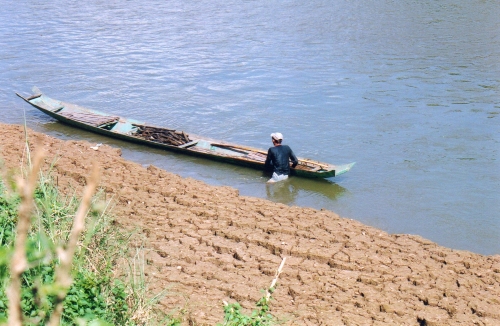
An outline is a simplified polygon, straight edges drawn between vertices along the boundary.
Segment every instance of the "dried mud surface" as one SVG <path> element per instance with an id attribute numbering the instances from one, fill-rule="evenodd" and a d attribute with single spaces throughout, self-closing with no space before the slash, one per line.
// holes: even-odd
<path id="1" fill-rule="evenodd" d="M 183 178 L 153 166 L 145 167 L 122 159 L 118 149 L 103 145 L 97 151 L 90 148 L 96 144 L 79 141 L 63 141 L 29 130 L 31 148 L 42 146 L 46 152 L 46 166 L 55 161 L 53 175 L 62 191 L 81 190 L 92 164 L 99 163 L 101 170 L 101 186 L 115 203 L 114 214 L 120 226 L 127 229 L 137 229 L 136 237 L 143 242 L 151 293 L 168 288 L 170 293 L 160 303 L 166 311 L 182 310 L 185 325 L 214 325 L 223 319 L 222 301 L 239 302 L 245 309 L 253 309 L 264 288 L 269 286 L 283 257 L 288 257 L 270 308 L 272 313 L 284 319 L 286 325 L 500 325 L 500 255 L 488 256 L 445 248 L 418 236 L 389 234 L 328 211 L 288 206 L 262 199 L 240 196 L 237 190 L 227 187 L 215 187 L 196 180 Z M 8 170 L 18 170 L 26 160 L 24 131 L 22 126 L 0 124 L 0 154 Z"/>

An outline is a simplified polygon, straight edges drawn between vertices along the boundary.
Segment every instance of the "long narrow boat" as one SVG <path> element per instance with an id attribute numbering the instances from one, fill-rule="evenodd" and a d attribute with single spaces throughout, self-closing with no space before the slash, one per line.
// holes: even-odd
<path id="1" fill-rule="evenodd" d="M 143 122 L 107 114 L 96 110 L 87 109 L 79 106 L 50 98 L 40 92 L 39 88 L 33 87 L 33 95 L 25 96 L 15 93 L 21 98 L 36 108 L 63 123 L 108 136 L 132 142 L 184 153 L 216 160 L 255 168 L 263 170 L 267 152 L 260 149 L 217 141 L 176 130 L 149 125 Z M 340 165 L 334 165 L 303 158 L 298 158 L 299 164 L 292 170 L 292 174 L 302 177 L 315 178 L 325 178 L 334 177 L 349 171 L 355 163 Z"/>

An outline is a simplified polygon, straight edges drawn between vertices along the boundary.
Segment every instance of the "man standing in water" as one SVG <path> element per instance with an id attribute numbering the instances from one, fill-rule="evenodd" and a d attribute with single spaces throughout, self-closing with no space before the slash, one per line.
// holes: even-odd
<path id="1" fill-rule="evenodd" d="M 265 165 L 266 170 L 273 170 L 272 178 L 267 183 L 273 183 L 279 181 L 286 180 L 290 172 L 290 165 L 289 161 L 291 160 L 293 169 L 298 163 L 297 158 L 289 146 L 281 144 L 283 139 L 283 134 L 276 132 L 278 133 L 272 133 L 271 136 L 274 147 L 269 148 L 266 160 Z"/>

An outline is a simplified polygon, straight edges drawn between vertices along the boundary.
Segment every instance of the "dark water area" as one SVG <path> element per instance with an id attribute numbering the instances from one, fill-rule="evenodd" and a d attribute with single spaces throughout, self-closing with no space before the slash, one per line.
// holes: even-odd
<path id="1" fill-rule="evenodd" d="M 417 234 L 448 247 L 486 254 L 500 254 L 500 165 L 498 158 L 500 143 L 500 4 L 496 1 L 379 1 L 375 3 L 360 1 L 167 1 L 41 1 L 4 1 L 0 7 L 0 122 L 20 124 L 62 139 L 86 140 L 122 148 L 124 157 L 146 166 L 152 164 L 185 177 L 191 177 L 215 185 L 236 187 L 242 195 L 256 196 L 287 204 L 327 209 L 391 233 Z M 56 122 L 17 98 L 15 92 L 28 93 L 35 84 L 50 97 L 111 113 L 222 140 L 263 148 L 271 147 L 269 134 L 279 130 L 298 156 L 339 164 L 357 161 L 355 167 L 348 174 L 326 180 L 291 179 L 284 184 L 268 187 L 263 172 L 138 146 L 73 129 Z"/>

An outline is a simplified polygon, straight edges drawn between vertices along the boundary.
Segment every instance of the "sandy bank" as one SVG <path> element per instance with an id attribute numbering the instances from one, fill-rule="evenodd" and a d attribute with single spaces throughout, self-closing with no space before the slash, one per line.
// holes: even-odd
<path id="1" fill-rule="evenodd" d="M 90 148 L 93 144 L 77 141 L 63 141 L 30 131 L 29 138 L 32 144 L 41 143 L 47 153 L 47 164 L 54 162 L 54 174 L 62 191 L 81 189 L 92 163 L 100 163 L 102 173 L 101 186 L 116 203 L 114 214 L 123 228 L 136 228 L 147 237 L 146 249 L 147 267 L 152 284 L 152 292 L 171 287 L 171 293 L 162 302 L 167 312 L 176 307 L 186 309 L 186 326 L 190 320 L 197 325 L 214 325 L 222 320 L 222 300 L 239 302 L 250 309 L 262 295 L 261 289 L 268 287 L 283 256 L 288 257 L 271 305 L 273 314 L 287 319 L 289 325 L 500 325 L 500 256 L 487 256 L 441 247 L 421 237 L 409 235 L 391 235 L 379 230 L 339 216 L 333 212 L 283 205 L 262 199 L 240 196 L 237 190 L 227 187 L 214 187 L 193 179 L 186 179 L 152 166 L 146 167 L 121 159 L 119 149 L 103 145 L 96 151 Z M 0 155 L 8 169 L 18 169 L 26 159 L 23 127 L 0 124 Z"/>

